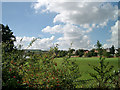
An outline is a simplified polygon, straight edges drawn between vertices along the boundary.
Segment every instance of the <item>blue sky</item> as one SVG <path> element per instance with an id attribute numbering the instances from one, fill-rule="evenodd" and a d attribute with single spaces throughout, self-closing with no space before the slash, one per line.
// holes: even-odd
<path id="1" fill-rule="evenodd" d="M 48 25 L 53 25 L 52 21 L 53 17 L 54 19 L 55 13 L 47 14 L 42 14 L 44 13 L 39 14 L 35 14 L 35 10 L 31 8 L 31 4 L 33 3 L 26 2 L 28 3 L 22 2 L 12 2 L 14 3 L 10 2 L 10 4 L 8 1 L 7 3 L 3 3 L 2 6 L 3 6 L 2 9 L 2 16 L 3 16 L 2 18 L 3 24 L 6 24 L 4 25 L 8 24 L 13 31 L 16 36 L 28 36 L 32 37 L 30 36 L 39 37 L 37 36 L 41 35 L 41 29 L 45 28 Z"/>
<path id="2" fill-rule="evenodd" d="M 106 9 L 102 11 L 104 8 L 104 6 L 100 11 L 104 13 L 102 13 L 96 11 L 96 13 L 92 15 L 92 12 L 90 12 L 89 11 L 85 12 L 85 9 L 90 6 L 89 5 L 82 9 L 80 7 L 80 10 L 88 17 L 85 18 L 82 15 L 78 18 L 81 20 L 82 18 L 80 17 L 83 17 L 84 19 L 80 22 L 75 19 L 79 17 L 75 17 L 74 14 L 70 16 L 70 14 L 67 18 L 69 19 L 64 18 L 68 15 L 67 14 L 63 15 L 64 11 L 63 13 L 64 10 L 59 10 L 61 7 L 66 9 L 67 5 L 65 8 L 64 4 L 59 7 L 53 10 L 54 6 L 52 7 L 43 3 L 42 5 L 41 2 L 37 3 L 29 2 L 5 2 L 3 3 L 2 4 L 2 23 L 5 25 L 9 25 L 10 29 L 13 31 L 15 36 L 19 38 L 18 39 L 25 37 L 28 37 L 31 41 L 31 37 L 41 37 L 41 41 L 42 40 L 46 41 L 48 45 L 43 44 L 43 42 L 38 40 L 38 42 L 36 42 L 35 46 L 31 47 L 32 48 L 33 48 L 47 49 L 53 45 L 53 43 L 57 43 L 60 44 L 60 48 L 62 49 L 66 49 L 71 46 L 67 45 L 67 43 L 70 43 L 70 40 L 73 40 L 73 48 L 77 49 L 80 48 L 86 48 L 88 49 L 92 47 L 97 41 L 98 40 L 104 45 L 105 43 L 108 47 L 110 46 L 114 43 L 113 42 L 109 42 L 109 45 L 107 40 L 110 40 L 112 37 L 111 27 L 114 27 L 117 21 L 117 19 L 116 18 L 112 19 L 115 11 L 114 12 L 108 11 L 110 12 L 106 13 L 105 12 Z M 109 3 L 110 5 L 111 6 L 107 8 L 107 10 L 116 10 L 115 7 L 116 5 L 117 7 L 117 3 Z M 75 31 L 77 29 L 81 32 L 81 31 L 85 31 L 90 29 L 91 27 L 91 31 L 83 33 L 82 36 L 79 36 L 80 35 L 78 31 Z M 95 14 L 99 14 L 102 16 L 94 16 L 100 18 L 97 20 L 91 20 Z M 64 31 L 57 32 L 56 27 L 53 26 L 60 25 L 59 29 L 60 29 Z M 75 38 L 82 43 L 77 43 L 75 39 L 71 39 L 70 38 L 71 37 Z M 67 12 L 67 10 L 69 11 L 68 13 L 72 13 L 74 11 L 70 11 L 70 9 L 65 10 L 66 14 Z M 71 29 L 72 27 L 74 31 L 69 31 L 65 30 L 66 29 Z M 74 37 L 73 36 L 72 32 L 77 35 L 78 34 L 78 37 Z M 58 18 L 56 18 L 57 15 L 61 16 L 62 14 L 63 16 L 64 17 Z M 44 12 L 41 11 L 44 10 L 48 7 L 50 8 Z M 92 24 L 95 24 L 95 27 L 92 28 Z M 98 5 L 90 3 L 93 5 L 95 5 L 96 8 L 97 6 Z M 48 25 L 50 28 L 45 29 Z M 87 13 L 88 12 L 91 15 L 86 15 Z M 69 6 L 69 7 L 72 6 L 71 2 Z M 90 26 L 86 27 L 85 26 L 86 24 Z M 76 28 L 75 30 L 75 26 L 80 26 Z M 91 43 L 87 44 L 89 43 L 86 44 L 87 41 Z M 79 12 L 76 7 L 74 8 Z M 84 39 L 84 37 L 85 36 L 88 38 Z M 23 46 L 24 44 L 26 48 L 26 44 L 23 43 Z M 105 21 L 107 24 L 103 24 Z M 62 40 L 59 40 L 59 38 L 62 38 Z M 87 40 L 85 41 L 80 41 L 81 40 Z M 38 5 L 40 7 L 35 7 Z M 90 47 L 86 47 L 89 45 L 90 45 Z M 90 20 L 89 21 L 89 16 L 90 16 Z M 56 5 L 58 4 L 60 3 L 56 3 Z M 106 5 L 107 6 L 105 2 L 104 4 Z M 64 39 L 68 38 L 67 40 Z M 41 47 L 40 45 L 42 45 L 42 48 Z M 69 4 L 68 2 L 67 6 Z M 79 15 L 79 13 L 76 14 Z M 83 20 L 85 19 L 87 19 L 87 20 Z M 81 27 L 82 29 L 82 30 L 80 29 Z M 54 30 L 53 31 L 53 32 L 50 31 Z M 80 46 L 77 45 L 81 44 L 80 45 Z M 53 21 L 56 20 L 55 22 Z M 78 39 L 81 38 L 83 39 Z M 98 28 L 97 26 L 98 24 Z M 50 39 L 50 43 L 49 41 Z"/>

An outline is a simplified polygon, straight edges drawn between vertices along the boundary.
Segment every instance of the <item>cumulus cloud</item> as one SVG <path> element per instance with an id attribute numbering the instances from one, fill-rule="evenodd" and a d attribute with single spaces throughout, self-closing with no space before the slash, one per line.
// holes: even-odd
<path id="1" fill-rule="evenodd" d="M 55 27 L 50 27 L 48 26 L 41 31 L 46 32 L 47 32 L 55 34 L 56 33 L 58 33 L 58 29 L 60 34 L 61 32 L 63 35 L 63 36 L 58 38 L 56 44 L 58 44 L 60 49 L 67 49 L 71 47 L 71 42 L 72 44 L 72 48 L 78 49 L 81 48 L 88 48 L 86 49 L 91 48 L 90 39 L 87 35 L 86 32 L 88 32 L 83 30 L 79 27 L 71 24 L 67 24 L 65 25 L 61 25 L 59 26 L 60 30 L 58 28 L 58 25 L 54 26 Z"/>
<path id="2" fill-rule="evenodd" d="M 95 2 L 91 2 L 94 0 L 89 0 L 89 3 L 88 0 L 80 0 L 80 2 L 71 2 L 67 0 L 55 1 L 57 0 L 38 0 L 38 2 L 33 4 L 34 9 L 38 12 L 39 10 L 43 12 L 55 12 L 56 14 L 56 15 L 53 20 L 53 23 L 59 22 L 64 24 L 61 25 L 61 24 L 53 26 L 53 27 L 48 26 L 41 31 L 45 33 L 47 33 L 45 32 L 52 34 L 61 33 L 64 35 L 61 37 L 59 37 L 56 43 L 59 44 L 61 49 L 67 49 L 70 47 L 70 43 L 72 43 L 72 48 L 78 49 L 79 48 L 83 48 L 88 49 L 92 47 L 90 38 L 88 35 L 89 32 L 93 31 L 93 28 L 98 28 L 102 27 L 107 26 L 107 25 L 110 20 L 115 21 L 117 20 L 118 12 L 118 8 L 117 6 L 113 6 L 111 3 Z M 115 37 L 113 41 L 113 38 L 115 36 L 114 32 L 118 32 L 115 30 L 116 31 L 112 30 L 116 28 L 116 26 L 113 26 L 111 29 L 111 39 L 107 41 L 110 43 L 111 42 L 115 42 L 114 40 L 118 39 L 116 38 Z M 104 1 L 109 1 L 107 0 L 101 0 Z M 107 43 L 106 45 L 108 45 Z"/>
<path id="3" fill-rule="evenodd" d="M 108 41 L 107 39 L 108 44 L 104 44 L 104 47 L 107 48 L 112 46 L 113 44 L 116 48 L 120 47 L 120 44 L 117 42 L 120 42 L 119 38 L 117 37 L 120 36 L 120 21 L 116 21 L 115 25 L 111 27 L 111 31 L 110 29 L 111 35 L 111 37 Z"/>
<path id="4" fill-rule="evenodd" d="M 56 22 L 60 22 L 74 24 L 82 25 L 87 24 L 94 24 L 107 25 L 105 24 L 109 21 L 107 20 L 113 20 L 117 19 L 118 12 L 116 11 L 118 10 L 117 6 L 114 6 L 109 3 L 92 2 L 52 2 L 55 0 L 49 1 L 51 0 L 45 0 L 43 3 L 43 0 L 39 0 L 37 1 L 39 2 L 34 4 L 34 9 L 38 10 L 43 6 L 47 7 L 42 11 L 56 12 L 57 14 L 54 19 L 53 21 L 54 23 Z"/>
<path id="5" fill-rule="evenodd" d="M 51 34 L 60 33 L 64 32 L 62 30 L 62 25 L 56 25 L 53 27 L 48 26 L 41 31 L 46 33 L 47 32 L 49 32 Z"/>
<path id="6" fill-rule="evenodd" d="M 28 44 L 36 37 L 29 37 L 23 36 L 25 37 L 16 37 L 16 42 L 14 43 L 16 47 L 17 46 L 18 47 L 20 45 L 24 46 L 21 48 L 27 48 Z"/>
<path id="7" fill-rule="evenodd" d="M 33 42 L 32 46 L 31 46 L 28 48 L 27 48 L 30 43 L 34 38 L 35 40 L 35 37 L 16 37 L 16 41 L 15 44 L 16 46 L 21 45 L 23 45 L 22 49 L 35 49 L 48 50 L 51 48 L 49 47 L 53 47 L 53 42 L 55 37 L 53 36 L 52 36 L 49 38 L 38 39 L 34 42 Z M 21 42 L 21 40 L 22 40 L 22 41 Z"/>

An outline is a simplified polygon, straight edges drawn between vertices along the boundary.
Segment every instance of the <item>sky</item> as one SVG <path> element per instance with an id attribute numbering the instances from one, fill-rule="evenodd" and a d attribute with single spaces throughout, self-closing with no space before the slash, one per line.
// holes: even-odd
<path id="1" fill-rule="evenodd" d="M 29 49 L 36 49 L 49 50 L 49 49 L 57 44 L 59 45 L 59 49 L 67 50 L 67 49 L 71 48 L 78 49 L 82 48 L 83 49 L 88 49 L 95 48 L 94 46 L 98 39 L 102 44 L 104 48 L 112 47 L 110 46 L 114 45 L 117 49 L 118 45 L 118 22 L 119 24 L 118 15 L 118 3 L 116 2 L 64 2 L 55 2 L 51 2 L 55 0 L 37 0 L 37 2 L 2 2 L 2 22 L 4 25 L 8 25 L 13 32 L 16 37 L 17 41 L 15 43 L 16 47 L 17 46 L 22 43 L 24 49 L 28 48 Z M 28 47 L 29 43 L 35 38 L 38 38 L 32 45 L 31 47 Z M 20 42 L 21 38 L 23 40 Z"/>

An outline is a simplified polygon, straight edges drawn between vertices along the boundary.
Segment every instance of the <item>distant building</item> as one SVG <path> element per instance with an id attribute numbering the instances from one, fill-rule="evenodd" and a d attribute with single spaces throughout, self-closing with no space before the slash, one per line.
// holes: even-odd
<path id="1" fill-rule="evenodd" d="M 73 53 L 74 55 L 76 51 L 73 51 Z"/>
<path id="2" fill-rule="evenodd" d="M 107 47 L 106 52 L 110 52 L 110 48 L 108 48 Z"/>
<path id="3" fill-rule="evenodd" d="M 115 54 L 118 53 L 118 49 L 115 49 Z"/>
<path id="4" fill-rule="evenodd" d="M 88 50 L 84 50 L 84 52 L 85 54 L 89 52 Z"/>
<path id="5" fill-rule="evenodd" d="M 98 53 L 98 50 L 94 50 L 95 53 Z"/>

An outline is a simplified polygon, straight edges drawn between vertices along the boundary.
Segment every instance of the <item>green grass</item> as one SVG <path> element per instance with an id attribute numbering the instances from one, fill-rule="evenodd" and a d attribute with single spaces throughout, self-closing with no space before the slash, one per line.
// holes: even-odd
<path id="1" fill-rule="evenodd" d="M 76 61 L 79 66 L 79 71 L 80 71 L 82 76 L 79 78 L 82 80 L 92 79 L 92 76 L 91 78 L 89 74 L 88 73 L 88 72 L 92 72 L 92 73 L 96 72 L 87 64 L 95 65 L 98 66 L 99 64 L 99 58 L 97 57 L 83 58 L 77 57 L 75 58 L 70 58 L 70 60 L 76 60 Z M 109 65 L 113 65 L 114 66 L 114 70 L 118 70 L 118 58 L 107 58 L 106 57 L 105 62 L 109 62 Z M 58 63 L 58 67 L 60 67 L 63 60 L 63 58 L 57 58 L 54 60 Z"/>

